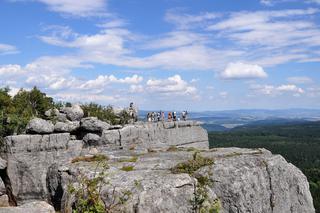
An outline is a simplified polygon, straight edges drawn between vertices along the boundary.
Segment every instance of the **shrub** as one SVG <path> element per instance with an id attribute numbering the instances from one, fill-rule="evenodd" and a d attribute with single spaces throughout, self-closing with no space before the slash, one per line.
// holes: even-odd
<path id="1" fill-rule="evenodd" d="M 198 152 L 195 152 L 193 155 L 193 159 L 177 164 L 175 167 L 171 168 L 171 172 L 175 174 L 182 173 L 187 173 L 191 175 L 193 175 L 193 173 L 199 169 L 204 166 L 208 166 L 213 164 L 214 162 L 214 160 L 210 158 L 206 158 L 201 156 Z"/>
<path id="2" fill-rule="evenodd" d="M 134 166 L 124 166 L 120 169 L 123 171 L 130 172 L 128 171 L 133 171 L 134 170 Z"/>
<path id="3" fill-rule="evenodd" d="M 101 154 L 97 154 L 99 155 L 87 156 L 79 156 L 73 159 L 72 159 L 71 163 L 82 162 L 86 162 L 101 161 L 105 161 L 109 160 L 108 156 Z"/>

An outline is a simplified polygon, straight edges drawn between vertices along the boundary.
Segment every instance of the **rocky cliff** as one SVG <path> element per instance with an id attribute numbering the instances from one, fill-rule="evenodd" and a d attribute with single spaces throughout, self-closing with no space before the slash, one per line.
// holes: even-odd
<path id="1" fill-rule="evenodd" d="M 82 186 L 84 180 L 92 180 L 98 176 L 99 198 L 104 205 L 112 212 L 262 212 L 277 212 L 281 213 L 290 212 L 314 212 L 312 199 L 306 177 L 294 166 L 288 163 L 280 155 L 272 155 L 269 151 L 262 149 L 253 150 L 233 148 L 217 149 L 208 150 L 208 139 L 207 132 L 196 122 L 191 121 L 148 123 L 140 123 L 124 126 L 113 126 L 94 118 L 81 118 L 54 124 L 32 121 L 28 128 L 30 134 L 6 137 L 1 152 L 0 173 L 2 180 L 0 204 L 18 205 L 20 207 L 0 207 L 0 212 L 54 212 L 52 205 L 56 211 L 70 212 L 77 201 L 76 191 Z M 51 206 L 42 201 L 48 202 Z"/>

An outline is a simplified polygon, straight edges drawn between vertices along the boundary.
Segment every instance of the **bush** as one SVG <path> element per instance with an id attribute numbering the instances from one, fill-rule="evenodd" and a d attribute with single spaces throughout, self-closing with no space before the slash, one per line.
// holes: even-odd
<path id="1" fill-rule="evenodd" d="M 193 159 L 177 164 L 175 167 L 171 168 L 171 172 L 175 174 L 182 173 L 187 173 L 191 175 L 193 175 L 193 173 L 199 169 L 204 166 L 208 166 L 213 164 L 214 162 L 214 160 L 210 158 L 206 158 L 201 156 L 198 152 L 195 152 L 193 155 Z"/>

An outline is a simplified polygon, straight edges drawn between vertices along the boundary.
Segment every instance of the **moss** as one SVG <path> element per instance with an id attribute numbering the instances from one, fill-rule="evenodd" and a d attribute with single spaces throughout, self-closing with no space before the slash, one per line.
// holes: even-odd
<path id="1" fill-rule="evenodd" d="M 193 147 L 189 147 L 189 149 L 188 147 L 186 151 L 190 152 L 194 152 L 199 151 L 197 149 Z"/>
<path id="2" fill-rule="evenodd" d="M 197 152 L 196 151 L 193 155 L 193 159 L 188 160 L 188 161 L 177 164 L 175 167 L 171 168 L 171 172 L 175 174 L 182 173 L 187 173 L 191 175 L 193 175 L 193 173 L 202 167 L 212 165 L 214 162 L 214 160 L 210 158 L 203 157 Z"/>
<path id="3" fill-rule="evenodd" d="M 138 158 L 137 156 L 134 156 L 130 158 L 120 159 L 119 162 L 135 162 L 139 159 Z"/>
<path id="4" fill-rule="evenodd" d="M 234 157 L 243 155 L 243 153 L 235 152 L 230 153 L 223 156 L 225 157 Z"/>
<path id="5" fill-rule="evenodd" d="M 120 169 L 123 171 L 130 172 L 128 171 L 133 171 L 134 170 L 134 166 L 124 166 Z"/>
<path id="6" fill-rule="evenodd" d="M 87 156 L 79 156 L 73 159 L 72 159 L 71 163 L 82 162 L 87 162 L 102 161 L 107 161 L 109 160 L 108 156 L 101 154 L 97 154 L 99 155 Z"/>
<path id="7" fill-rule="evenodd" d="M 211 213 L 220 213 L 221 209 L 221 203 L 219 199 L 215 199 L 213 203 L 211 205 L 208 212 Z"/>

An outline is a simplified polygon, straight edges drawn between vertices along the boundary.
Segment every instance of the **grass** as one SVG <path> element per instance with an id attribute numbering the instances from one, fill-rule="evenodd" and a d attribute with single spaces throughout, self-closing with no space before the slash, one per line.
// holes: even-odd
<path id="1" fill-rule="evenodd" d="M 193 159 L 188 160 L 188 161 L 177 164 L 175 167 L 171 168 L 171 172 L 174 174 L 185 173 L 192 175 L 193 175 L 193 173 L 199 169 L 204 166 L 208 166 L 213 164 L 214 162 L 214 160 L 210 158 L 203 157 L 197 152 L 196 151 L 193 155 Z"/>
<path id="2" fill-rule="evenodd" d="M 135 162 L 139 159 L 138 158 L 137 156 L 134 156 L 130 158 L 120 159 L 119 158 L 119 162 Z"/>
<path id="3" fill-rule="evenodd" d="M 133 171 L 134 170 L 134 166 L 124 166 L 120 169 L 123 171 L 130 172 L 128 171 Z"/>
<path id="4" fill-rule="evenodd" d="M 73 159 L 72 159 L 71 163 L 82 162 L 88 162 L 101 161 L 105 161 L 109 160 L 109 157 L 105 155 L 101 154 L 96 154 L 98 155 L 88 156 L 80 156 L 76 157 Z"/>

